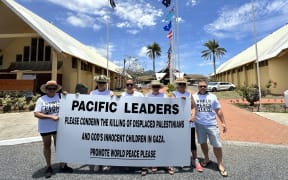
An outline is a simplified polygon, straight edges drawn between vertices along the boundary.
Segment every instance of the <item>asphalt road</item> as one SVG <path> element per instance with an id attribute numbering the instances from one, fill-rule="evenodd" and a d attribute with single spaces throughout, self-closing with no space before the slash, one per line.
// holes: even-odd
<path id="1" fill-rule="evenodd" d="M 240 143 L 224 142 L 224 163 L 230 176 L 224 179 L 263 180 L 269 180 L 273 179 L 286 180 L 288 179 L 288 146 L 266 145 L 246 143 Z M 15 179 L 20 180 L 25 179 L 44 179 L 45 163 L 42 153 L 42 146 L 41 142 L 9 146 L 0 146 L 0 179 Z M 173 176 L 166 173 L 162 170 L 155 174 L 150 173 L 144 177 L 140 176 L 139 172 L 132 172 L 128 173 L 116 168 L 107 173 L 95 172 L 90 172 L 88 165 L 80 165 L 70 164 L 74 169 L 74 173 L 70 174 L 59 173 L 57 169 L 58 165 L 53 163 L 53 166 L 55 173 L 50 179 L 58 179 L 62 180 L 67 179 L 71 180 L 78 179 L 99 179 L 103 180 L 118 179 L 123 179 L 127 180 L 132 179 L 161 179 L 165 180 L 172 179 L 208 179 L 223 179 L 217 170 L 217 166 L 215 163 L 215 158 L 211 154 L 210 159 L 213 161 L 205 168 L 203 173 L 199 173 L 187 167 L 182 170 L 178 170 Z M 198 149 L 199 157 L 203 156 Z"/>

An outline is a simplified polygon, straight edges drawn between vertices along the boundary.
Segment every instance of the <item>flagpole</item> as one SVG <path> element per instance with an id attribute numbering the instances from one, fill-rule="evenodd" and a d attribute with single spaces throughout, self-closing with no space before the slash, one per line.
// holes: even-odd
<path id="1" fill-rule="evenodd" d="M 180 79 L 180 74 L 181 70 L 180 65 L 180 55 L 179 40 L 180 39 L 179 36 L 180 38 L 179 31 L 179 20 L 178 22 L 179 18 L 178 20 L 179 16 L 178 1 L 178 0 L 175 1 L 176 9 L 176 40 L 177 52 L 178 68 L 179 73 L 178 74 L 178 75 Z"/>
<path id="2" fill-rule="evenodd" d="M 256 35 L 256 21 L 254 9 L 254 0 L 251 0 L 251 4 L 253 20 L 253 29 L 254 41 L 255 47 L 256 63 L 257 76 L 258 86 L 259 102 L 259 111 L 261 111 L 262 107 L 261 101 L 262 97 L 260 96 L 262 96 L 261 91 L 261 84 L 259 64 L 258 51 Z"/>

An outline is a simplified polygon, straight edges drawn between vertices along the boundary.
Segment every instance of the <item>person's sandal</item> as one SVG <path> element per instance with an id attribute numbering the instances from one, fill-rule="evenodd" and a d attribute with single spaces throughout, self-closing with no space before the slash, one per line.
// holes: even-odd
<path id="1" fill-rule="evenodd" d="M 226 170 L 224 169 L 221 171 L 218 166 L 218 170 L 219 172 L 222 176 L 223 177 L 228 177 L 228 174 Z"/>
<path id="2" fill-rule="evenodd" d="M 207 167 L 210 162 L 210 160 L 205 161 L 205 160 L 201 162 L 200 161 L 200 165 L 203 167 Z"/>
<path id="3" fill-rule="evenodd" d="M 141 176 L 146 176 L 148 172 L 148 169 L 144 168 L 142 168 L 141 172 Z"/>
<path id="4" fill-rule="evenodd" d="M 51 166 L 47 167 L 47 168 L 45 172 L 45 178 L 50 178 L 52 176 L 53 172 L 53 170 Z"/>
<path id="5" fill-rule="evenodd" d="M 156 173 L 158 169 L 156 168 L 158 167 L 152 167 L 152 169 L 151 169 L 153 173 Z"/>
<path id="6" fill-rule="evenodd" d="M 174 175 L 175 170 L 174 169 L 173 167 L 168 167 L 168 172 L 170 175 Z"/>
<path id="7" fill-rule="evenodd" d="M 199 162 L 198 159 L 196 159 L 193 164 L 194 164 L 195 168 L 198 172 L 203 172 L 203 168 Z M 207 166 L 207 165 L 206 164 L 206 166 Z"/>

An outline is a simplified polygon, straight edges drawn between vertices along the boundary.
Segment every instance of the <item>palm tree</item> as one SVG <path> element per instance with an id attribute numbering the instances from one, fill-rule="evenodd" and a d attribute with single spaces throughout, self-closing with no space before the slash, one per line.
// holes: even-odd
<path id="1" fill-rule="evenodd" d="M 203 45 L 203 46 L 207 47 L 207 49 L 202 51 L 202 55 L 201 57 L 211 60 L 211 58 L 213 59 L 214 75 L 215 78 L 216 76 L 216 58 L 221 58 L 224 54 L 225 56 L 226 50 L 227 49 L 223 48 L 219 47 L 219 46 L 218 42 L 213 39 L 214 40 L 210 40 Z"/>
<path id="2" fill-rule="evenodd" d="M 160 57 L 161 55 L 161 49 L 158 43 L 154 42 L 153 43 L 153 44 L 147 46 L 147 50 L 146 54 L 149 58 L 153 60 L 153 68 L 154 76 L 156 72 L 155 71 L 155 58 Z"/>

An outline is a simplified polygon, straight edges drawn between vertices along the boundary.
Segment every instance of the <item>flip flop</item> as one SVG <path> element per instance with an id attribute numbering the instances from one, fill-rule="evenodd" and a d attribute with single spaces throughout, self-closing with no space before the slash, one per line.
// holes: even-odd
<path id="1" fill-rule="evenodd" d="M 168 169 L 167 170 L 170 175 L 173 175 L 174 173 L 175 172 L 173 167 L 168 167 Z"/>
<path id="2" fill-rule="evenodd" d="M 203 167 L 207 167 L 210 162 L 210 160 L 206 161 L 199 162 L 201 163 L 199 164 Z"/>
<path id="3" fill-rule="evenodd" d="M 152 167 L 152 172 L 155 173 L 159 170 L 158 169 L 157 167 Z"/>
<path id="4" fill-rule="evenodd" d="M 224 168 L 222 171 L 218 168 L 219 173 L 224 177 L 228 177 L 228 174 L 226 170 Z"/>
<path id="5" fill-rule="evenodd" d="M 146 176 L 148 172 L 148 169 L 144 169 L 144 167 L 141 171 L 141 176 Z"/>

